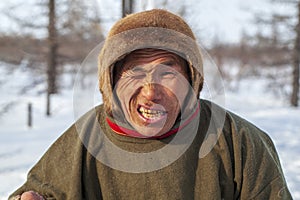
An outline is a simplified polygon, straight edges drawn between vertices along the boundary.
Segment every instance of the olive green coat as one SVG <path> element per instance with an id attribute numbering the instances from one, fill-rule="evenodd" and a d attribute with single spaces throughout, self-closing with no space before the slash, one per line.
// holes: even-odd
<path id="1" fill-rule="evenodd" d="M 105 121 L 106 116 L 102 106 L 97 107 L 95 112 L 88 113 L 66 131 L 49 149 L 37 164 L 30 170 L 26 183 L 15 192 L 11 197 L 29 190 L 34 190 L 48 199 L 71 200 L 90 199 L 120 200 L 169 199 L 203 199 L 207 200 L 222 199 L 240 199 L 244 200 L 255 199 L 292 199 L 287 187 L 277 154 L 272 142 L 266 134 L 245 120 L 207 101 L 201 100 L 201 108 L 200 117 L 193 120 L 191 124 L 198 123 L 198 129 L 194 137 L 188 126 L 182 130 L 187 137 L 193 137 L 192 142 L 179 158 L 168 165 L 156 170 L 135 173 L 124 170 L 113 169 L 94 157 L 109 155 L 101 142 L 96 140 L 99 132 L 99 122 L 104 135 L 116 146 L 126 151 L 138 153 L 146 153 L 166 147 L 176 135 L 161 140 L 132 138 L 114 133 Z M 220 112 L 225 112 L 224 128 L 219 129 L 217 120 L 214 115 Z M 206 145 L 210 146 L 208 134 L 218 136 L 216 143 L 212 142 L 212 149 L 205 153 Z M 91 143 L 96 147 L 89 152 L 82 141 L 86 144 Z M 204 149 L 203 155 L 199 154 L 200 148 Z M 145 167 L 145 163 L 140 163 L 141 167 Z M 212 104 L 217 109 L 212 110 Z"/>

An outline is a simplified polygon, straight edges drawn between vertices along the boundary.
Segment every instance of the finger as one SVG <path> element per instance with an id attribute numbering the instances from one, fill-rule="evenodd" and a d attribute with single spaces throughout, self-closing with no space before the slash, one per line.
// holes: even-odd
<path id="1" fill-rule="evenodd" d="M 40 195 L 37 193 L 33 191 L 26 191 L 28 192 L 24 192 L 21 196 L 21 200 L 44 200 L 44 198 Z"/>

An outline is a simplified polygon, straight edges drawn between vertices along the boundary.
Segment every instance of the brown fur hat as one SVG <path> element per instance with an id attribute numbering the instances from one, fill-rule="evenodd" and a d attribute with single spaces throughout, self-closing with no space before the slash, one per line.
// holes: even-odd
<path id="1" fill-rule="evenodd" d="M 134 50 L 148 48 L 153 48 L 166 50 L 177 54 L 185 59 L 189 63 L 190 81 L 194 92 L 198 97 L 203 85 L 203 76 L 202 57 L 196 41 L 196 39 L 191 29 L 185 21 L 180 17 L 163 9 L 154 9 L 149 11 L 145 11 L 129 15 L 115 23 L 109 32 L 99 56 L 98 72 L 99 74 L 99 87 L 102 94 L 105 108 L 108 113 L 111 114 L 114 106 L 115 105 L 113 97 L 113 68 L 116 62 L 121 60 L 128 54 Z"/>

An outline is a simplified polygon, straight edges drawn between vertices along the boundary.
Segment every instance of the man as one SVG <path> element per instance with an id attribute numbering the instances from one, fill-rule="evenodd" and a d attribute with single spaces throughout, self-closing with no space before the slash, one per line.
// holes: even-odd
<path id="1" fill-rule="evenodd" d="M 156 9 L 126 16 L 114 25 L 108 35 L 99 57 L 99 82 L 104 104 L 87 113 L 72 126 L 58 139 L 29 173 L 27 182 L 9 198 L 30 199 L 200 199 L 291 199 L 274 145 L 267 135 L 250 123 L 210 102 L 198 99 L 203 83 L 202 58 L 194 34 L 187 24 L 178 16 L 163 10 Z"/>

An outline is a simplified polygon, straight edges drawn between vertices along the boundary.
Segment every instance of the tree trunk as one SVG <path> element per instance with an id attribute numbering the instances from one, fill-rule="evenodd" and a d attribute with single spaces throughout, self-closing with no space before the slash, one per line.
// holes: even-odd
<path id="1" fill-rule="evenodd" d="M 291 104 L 292 106 L 296 107 L 298 106 L 299 94 L 299 76 L 300 58 L 300 0 L 298 3 L 298 22 L 296 28 L 296 37 L 294 46 L 293 65 L 293 80 L 292 87 Z"/>
<path id="2" fill-rule="evenodd" d="M 132 13 L 133 11 L 133 3 L 132 1 L 134 0 L 122 0 L 122 17 L 126 17 L 125 16 Z"/>
<path id="3" fill-rule="evenodd" d="M 28 103 L 28 115 L 27 124 L 30 129 L 32 126 L 32 103 Z"/>
<path id="4" fill-rule="evenodd" d="M 49 14 L 48 35 L 48 48 L 49 48 L 47 64 L 47 82 L 48 86 L 47 91 L 47 108 L 46 115 L 49 116 L 51 115 L 50 101 L 50 97 L 52 93 L 53 94 L 57 92 L 56 79 L 57 74 L 56 69 L 57 46 L 57 36 L 55 24 L 56 23 L 55 6 L 55 0 L 49 0 L 48 8 L 49 10 Z"/>

